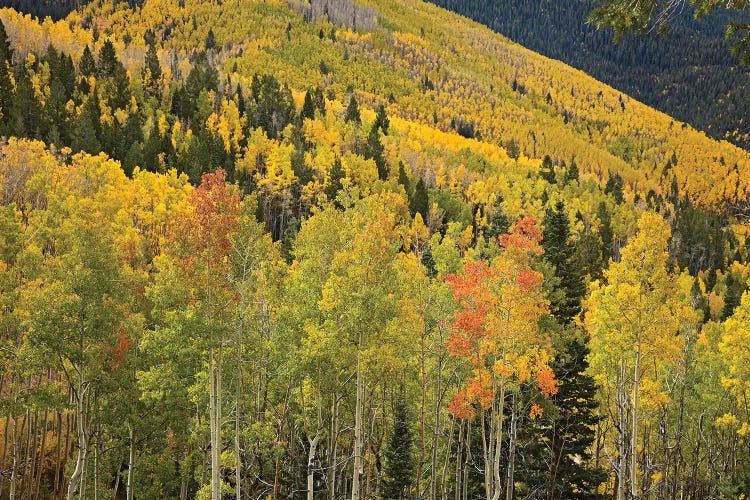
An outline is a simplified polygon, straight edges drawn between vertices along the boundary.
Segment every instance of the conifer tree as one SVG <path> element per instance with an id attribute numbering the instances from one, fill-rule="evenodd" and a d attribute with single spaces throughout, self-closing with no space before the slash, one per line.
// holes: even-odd
<path id="1" fill-rule="evenodd" d="M 581 301 L 586 292 L 579 263 L 573 257 L 575 249 L 569 240 L 570 236 L 570 223 L 563 203 L 558 200 L 554 210 L 548 210 L 544 221 L 543 238 L 542 245 L 545 251 L 544 256 L 554 267 L 556 277 L 560 278 L 560 287 L 563 293 L 559 299 L 552 298 L 551 308 L 554 316 L 563 324 L 569 323 L 581 310 Z"/>
<path id="2" fill-rule="evenodd" d="M 420 177 L 416 185 L 413 199 L 411 201 L 410 207 L 412 215 L 413 216 L 418 213 L 422 215 L 423 220 L 427 220 L 427 216 L 429 208 L 429 203 L 428 192 L 422 178 Z"/>
<path id="3" fill-rule="evenodd" d="M 350 97 L 348 105 L 345 114 L 344 118 L 345 122 L 353 122 L 358 125 L 361 125 L 361 118 L 359 109 L 357 101 L 353 93 Z"/>
<path id="4" fill-rule="evenodd" d="M 90 49 L 87 44 L 84 48 L 82 55 L 79 62 L 79 72 L 82 76 L 87 77 L 94 76 L 96 73 L 96 63 Z"/>
<path id="5" fill-rule="evenodd" d="M 144 89 L 148 95 L 155 97 L 158 99 L 161 97 L 161 87 L 162 71 L 156 50 L 156 45 L 151 43 L 145 56 L 144 65 L 142 72 L 143 83 Z"/>
<path id="6" fill-rule="evenodd" d="M 329 173 L 329 178 L 326 186 L 324 190 L 328 200 L 335 203 L 336 206 L 340 208 L 340 204 L 336 200 L 337 193 L 343 188 L 342 181 L 346 176 L 346 175 L 339 157 L 336 157 Z"/>
<path id="7" fill-rule="evenodd" d="M 383 499 L 398 500 L 414 497 L 408 493 L 414 479 L 415 465 L 412 453 L 412 432 L 409 425 L 410 419 L 406 401 L 401 395 L 396 401 L 394 407 L 394 426 L 385 451 L 385 465 L 384 469 L 385 477 L 383 484 Z"/>

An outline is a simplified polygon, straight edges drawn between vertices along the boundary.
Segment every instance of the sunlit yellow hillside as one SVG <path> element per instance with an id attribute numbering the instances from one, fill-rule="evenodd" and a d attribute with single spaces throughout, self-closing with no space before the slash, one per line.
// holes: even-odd
<path id="1" fill-rule="evenodd" d="M 470 124 L 483 141 L 499 144 L 516 139 L 526 156 L 539 159 L 548 153 L 553 159 L 569 161 L 574 156 L 579 167 L 605 181 L 609 171 L 621 174 L 630 188 L 645 195 L 650 189 L 667 193 L 675 176 L 681 190 L 703 205 L 717 209 L 747 197 L 750 168 L 748 153 L 723 142 L 719 143 L 661 113 L 657 112 L 565 65 L 532 53 L 472 21 L 416 0 L 363 2 L 375 15 L 375 22 L 353 30 L 345 25 L 332 25 L 325 17 L 306 23 L 303 13 L 316 11 L 308 4 L 271 0 L 263 2 L 247 1 L 147 0 L 142 7 L 132 11 L 126 4 L 95 6 L 69 16 L 68 26 L 94 28 L 102 35 L 114 37 L 125 60 L 130 55 L 133 69 L 142 61 L 144 34 L 150 29 L 162 43 L 161 57 L 173 73 L 189 70 L 184 56 L 203 46 L 211 28 L 227 79 L 249 85 L 253 73 L 271 73 L 298 92 L 319 85 L 343 102 L 348 87 L 369 104 L 388 103 L 389 114 L 451 132 L 460 123 Z M 674 153 L 678 161 L 674 167 L 664 166 Z M 67 35 L 67 44 L 87 39 Z M 347 2 L 340 2 L 342 11 L 356 9 Z M 54 39 L 60 30 L 47 29 Z M 13 17 L 6 10 L 2 19 Z"/>

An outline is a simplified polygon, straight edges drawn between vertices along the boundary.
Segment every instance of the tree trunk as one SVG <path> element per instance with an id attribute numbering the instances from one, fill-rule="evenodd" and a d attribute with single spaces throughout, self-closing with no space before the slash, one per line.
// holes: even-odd
<path id="1" fill-rule="evenodd" d="M 210 419 L 211 475 L 211 490 L 212 500 L 221 500 L 221 444 L 221 417 L 222 413 L 221 406 L 221 345 L 216 349 L 212 348 L 210 351 L 209 370 L 210 379 L 209 384 L 210 399 L 209 403 Z"/>
<path id="2" fill-rule="evenodd" d="M 502 444 L 504 410 L 505 388 L 505 382 L 501 381 L 499 400 L 499 405 L 495 422 L 496 429 L 495 432 L 496 441 L 493 460 L 494 460 L 494 487 L 495 489 L 491 500 L 498 500 L 501 496 L 503 490 L 502 485 L 500 471 L 500 463 Z"/>
<path id="3" fill-rule="evenodd" d="M 631 452 L 630 482 L 631 493 L 634 498 L 639 498 L 637 456 L 638 415 L 639 407 L 639 388 L 640 370 L 641 346 L 639 340 L 637 347 L 635 361 L 633 387 L 632 431 L 631 440 Z"/>
<path id="4" fill-rule="evenodd" d="M 18 445 L 19 447 L 17 433 L 18 417 L 16 416 L 12 418 L 13 423 L 12 438 L 12 454 L 11 465 L 12 463 L 9 494 L 10 500 L 15 500 L 16 496 L 16 491 L 18 478 L 18 474 L 17 470 L 18 466 L 18 456 L 19 454 Z"/>
<path id="5" fill-rule="evenodd" d="M 133 425 L 128 423 L 129 437 L 128 469 L 126 488 L 126 500 L 133 500 L 134 496 L 134 482 L 135 450 L 135 443 Z"/>
<path id="6" fill-rule="evenodd" d="M 514 495 L 514 474 L 515 452 L 516 444 L 517 422 L 517 407 L 516 394 L 514 391 L 512 394 L 511 425 L 509 432 L 509 456 L 507 469 L 506 492 L 506 500 L 512 500 Z"/>
<path id="7" fill-rule="evenodd" d="M 626 367 L 624 359 L 621 363 L 621 371 L 617 386 L 617 394 L 616 396 L 618 409 L 619 427 L 618 449 L 617 492 L 617 500 L 626 500 L 626 469 L 627 465 L 626 450 L 626 430 L 625 393 L 625 379 Z"/>
<path id="8" fill-rule="evenodd" d="M 364 386 L 363 375 L 358 354 L 356 380 L 356 395 L 355 418 L 355 425 L 354 432 L 355 436 L 354 447 L 354 463 L 352 487 L 352 500 L 360 500 L 360 477 L 363 471 L 363 417 L 364 393 Z M 359 345 L 362 345 L 362 335 L 360 332 L 360 340 Z"/>
<path id="9" fill-rule="evenodd" d="M 75 416 L 78 439 L 78 448 L 75 468 L 70 477 L 67 494 L 67 499 L 72 500 L 78 492 L 80 500 L 83 500 L 85 495 L 85 481 L 88 446 L 88 433 L 86 417 L 86 403 L 88 387 L 85 378 L 85 368 L 83 364 L 78 367 L 79 377 L 75 396 L 76 400 L 76 411 Z"/>
<path id="10" fill-rule="evenodd" d="M 328 478 L 329 500 L 335 500 L 336 496 L 337 463 L 338 421 L 338 395 L 334 392 L 332 396 L 332 408 L 330 442 L 331 440 L 330 448 L 329 463 Z"/>
<path id="11" fill-rule="evenodd" d="M 320 436 L 320 428 L 318 428 L 314 437 L 309 443 L 310 447 L 308 454 L 307 471 L 307 500 L 314 500 L 314 460 Z"/>

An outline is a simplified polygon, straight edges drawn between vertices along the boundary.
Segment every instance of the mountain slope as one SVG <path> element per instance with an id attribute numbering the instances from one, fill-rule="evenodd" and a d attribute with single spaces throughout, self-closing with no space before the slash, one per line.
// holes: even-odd
<path id="1" fill-rule="evenodd" d="M 481 26 L 422 2 L 373 2 L 369 5 L 377 14 L 377 26 L 371 31 L 340 30 L 322 20 L 315 24 L 306 22 L 299 7 L 295 11 L 281 1 L 212 3 L 185 1 L 153 0 L 134 11 L 122 4 L 93 7 L 69 18 L 71 25 L 96 26 L 99 32 L 130 41 L 129 53 L 139 47 L 148 29 L 174 53 L 188 53 L 205 42 L 210 27 L 220 50 L 216 56 L 231 79 L 249 84 L 249 76 L 256 72 L 271 72 L 297 90 L 319 85 L 343 101 L 347 89 L 353 89 L 372 105 L 392 95 L 394 103 L 387 108 L 391 114 L 447 130 L 463 121 L 472 125 L 485 141 L 504 144 L 515 139 L 526 156 L 539 158 L 545 154 L 566 162 L 575 157 L 582 171 L 594 173 L 604 181 L 610 171 L 619 173 L 634 192 L 669 192 L 673 174 L 680 189 L 701 205 L 718 210 L 747 198 L 748 153 L 724 142 L 720 143 L 559 62 L 534 54 Z M 674 152 L 678 165 L 664 168 Z"/>
<path id="2" fill-rule="evenodd" d="M 728 21 L 742 20 L 743 14 L 720 11 L 697 21 L 691 18 L 689 8 L 674 19 L 668 36 L 651 33 L 624 36 L 622 42 L 616 45 L 611 30 L 597 30 L 585 21 L 595 4 L 591 1 L 566 2 L 519 0 L 507 3 L 478 0 L 434 0 L 435 4 L 469 17 L 486 25 L 528 48 L 576 67 L 638 99 L 698 128 L 717 138 L 725 138 L 745 148 L 750 144 L 750 130 L 745 123 L 750 99 L 750 74 L 730 53 L 728 43 L 724 40 L 723 29 Z"/>

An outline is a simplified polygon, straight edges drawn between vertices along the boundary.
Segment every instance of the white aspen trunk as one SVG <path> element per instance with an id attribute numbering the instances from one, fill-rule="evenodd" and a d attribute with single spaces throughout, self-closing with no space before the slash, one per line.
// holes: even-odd
<path id="1" fill-rule="evenodd" d="M 500 472 L 500 459 L 502 446 L 503 426 L 504 401 L 505 397 L 505 385 L 504 381 L 501 381 L 499 401 L 499 405 L 495 422 L 496 429 L 495 434 L 496 439 L 494 461 L 494 492 L 492 496 L 492 500 L 499 500 L 503 490 Z"/>
<path id="2" fill-rule="evenodd" d="M 79 367 L 79 378 L 76 396 L 76 419 L 78 439 L 78 448 L 75 468 L 70 477 L 67 494 L 67 499 L 71 500 L 75 497 L 76 493 L 80 493 L 79 498 L 83 500 L 85 495 L 85 479 L 88 445 L 88 439 L 86 426 L 85 411 L 86 388 L 84 371 L 86 369 L 82 363 Z"/>
<path id="3" fill-rule="evenodd" d="M 354 450 L 354 465 L 352 487 L 352 500 L 360 500 L 360 477 L 363 471 L 363 417 L 362 413 L 364 401 L 363 392 L 363 373 L 358 359 L 357 363 L 356 386 L 355 428 L 354 431 L 355 435 Z M 360 346 L 362 343 L 362 338 L 360 333 Z"/>
<path id="4" fill-rule="evenodd" d="M 516 395 L 515 391 L 512 395 L 511 423 L 511 427 L 509 431 L 509 457 L 507 473 L 506 490 L 506 500 L 512 500 L 514 493 L 514 470 L 515 454 L 517 425 L 517 416 Z"/>
<path id="5" fill-rule="evenodd" d="M 331 433 L 330 438 L 331 442 L 329 462 L 328 482 L 329 494 L 329 500 L 335 500 L 336 496 L 336 479 L 337 467 L 336 463 L 337 459 L 338 425 L 338 395 L 334 392 L 333 394 L 331 424 Z"/>
<path id="6" fill-rule="evenodd" d="M 128 469 L 126 487 L 126 500 L 133 500 L 134 496 L 134 489 L 135 445 L 134 432 L 132 424 L 128 423 L 129 437 Z"/>
<path id="7" fill-rule="evenodd" d="M 13 425 L 12 436 L 12 464 L 9 495 L 10 500 L 16 500 L 16 492 L 18 477 L 17 471 L 18 463 L 19 448 L 17 432 L 18 418 L 17 416 L 12 418 Z"/>
<path id="8" fill-rule="evenodd" d="M 307 500 L 313 500 L 314 496 L 314 459 L 320 437 L 320 429 L 318 429 L 314 437 L 310 442 L 310 447 L 308 455 L 307 472 Z"/>
<path id="9" fill-rule="evenodd" d="M 624 385 L 625 385 L 625 376 L 626 368 L 624 359 L 621 363 L 621 369 L 620 378 L 617 385 L 617 399 L 619 422 L 619 429 L 620 435 L 618 441 L 618 464 L 617 477 L 618 481 L 617 500 L 626 500 L 626 442 L 625 427 L 626 425 Z"/>
<path id="10" fill-rule="evenodd" d="M 236 400 L 235 431 L 235 466 L 236 496 L 237 500 L 242 500 L 242 471 L 243 467 L 242 460 L 242 453 L 241 438 L 243 409 L 242 404 L 242 387 L 243 383 L 242 360 L 242 350 L 241 341 L 243 328 L 242 325 L 242 316 L 240 316 L 239 323 L 237 330 L 236 346 L 237 350 L 237 373 L 236 392 L 235 396 Z"/>
<path id="11" fill-rule="evenodd" d="M 209 407 L 210 425 L 211 487 L 211 494 L 212 500 L 221 500 L 221 494 L 219 478 L 220 454 L 215 453 L 219 447 L 217 436 L 218 421 L 217 417 L 218 413 L 217 408 L 217 390 L 218 392 L 216 373 L 216 361 L 213 347 L 209 354 Z"/>
<path id="12" fill-rule="evenodd" d="M 640 340 L 637 344 L 634 372 L 633 391 L 632 429 L 631 440 L 631 495 L 635 498 L 639 497 L 638 487 L 637 462 L 637 446 L 639 398 L 639 387 L 641 348 Z"/>

